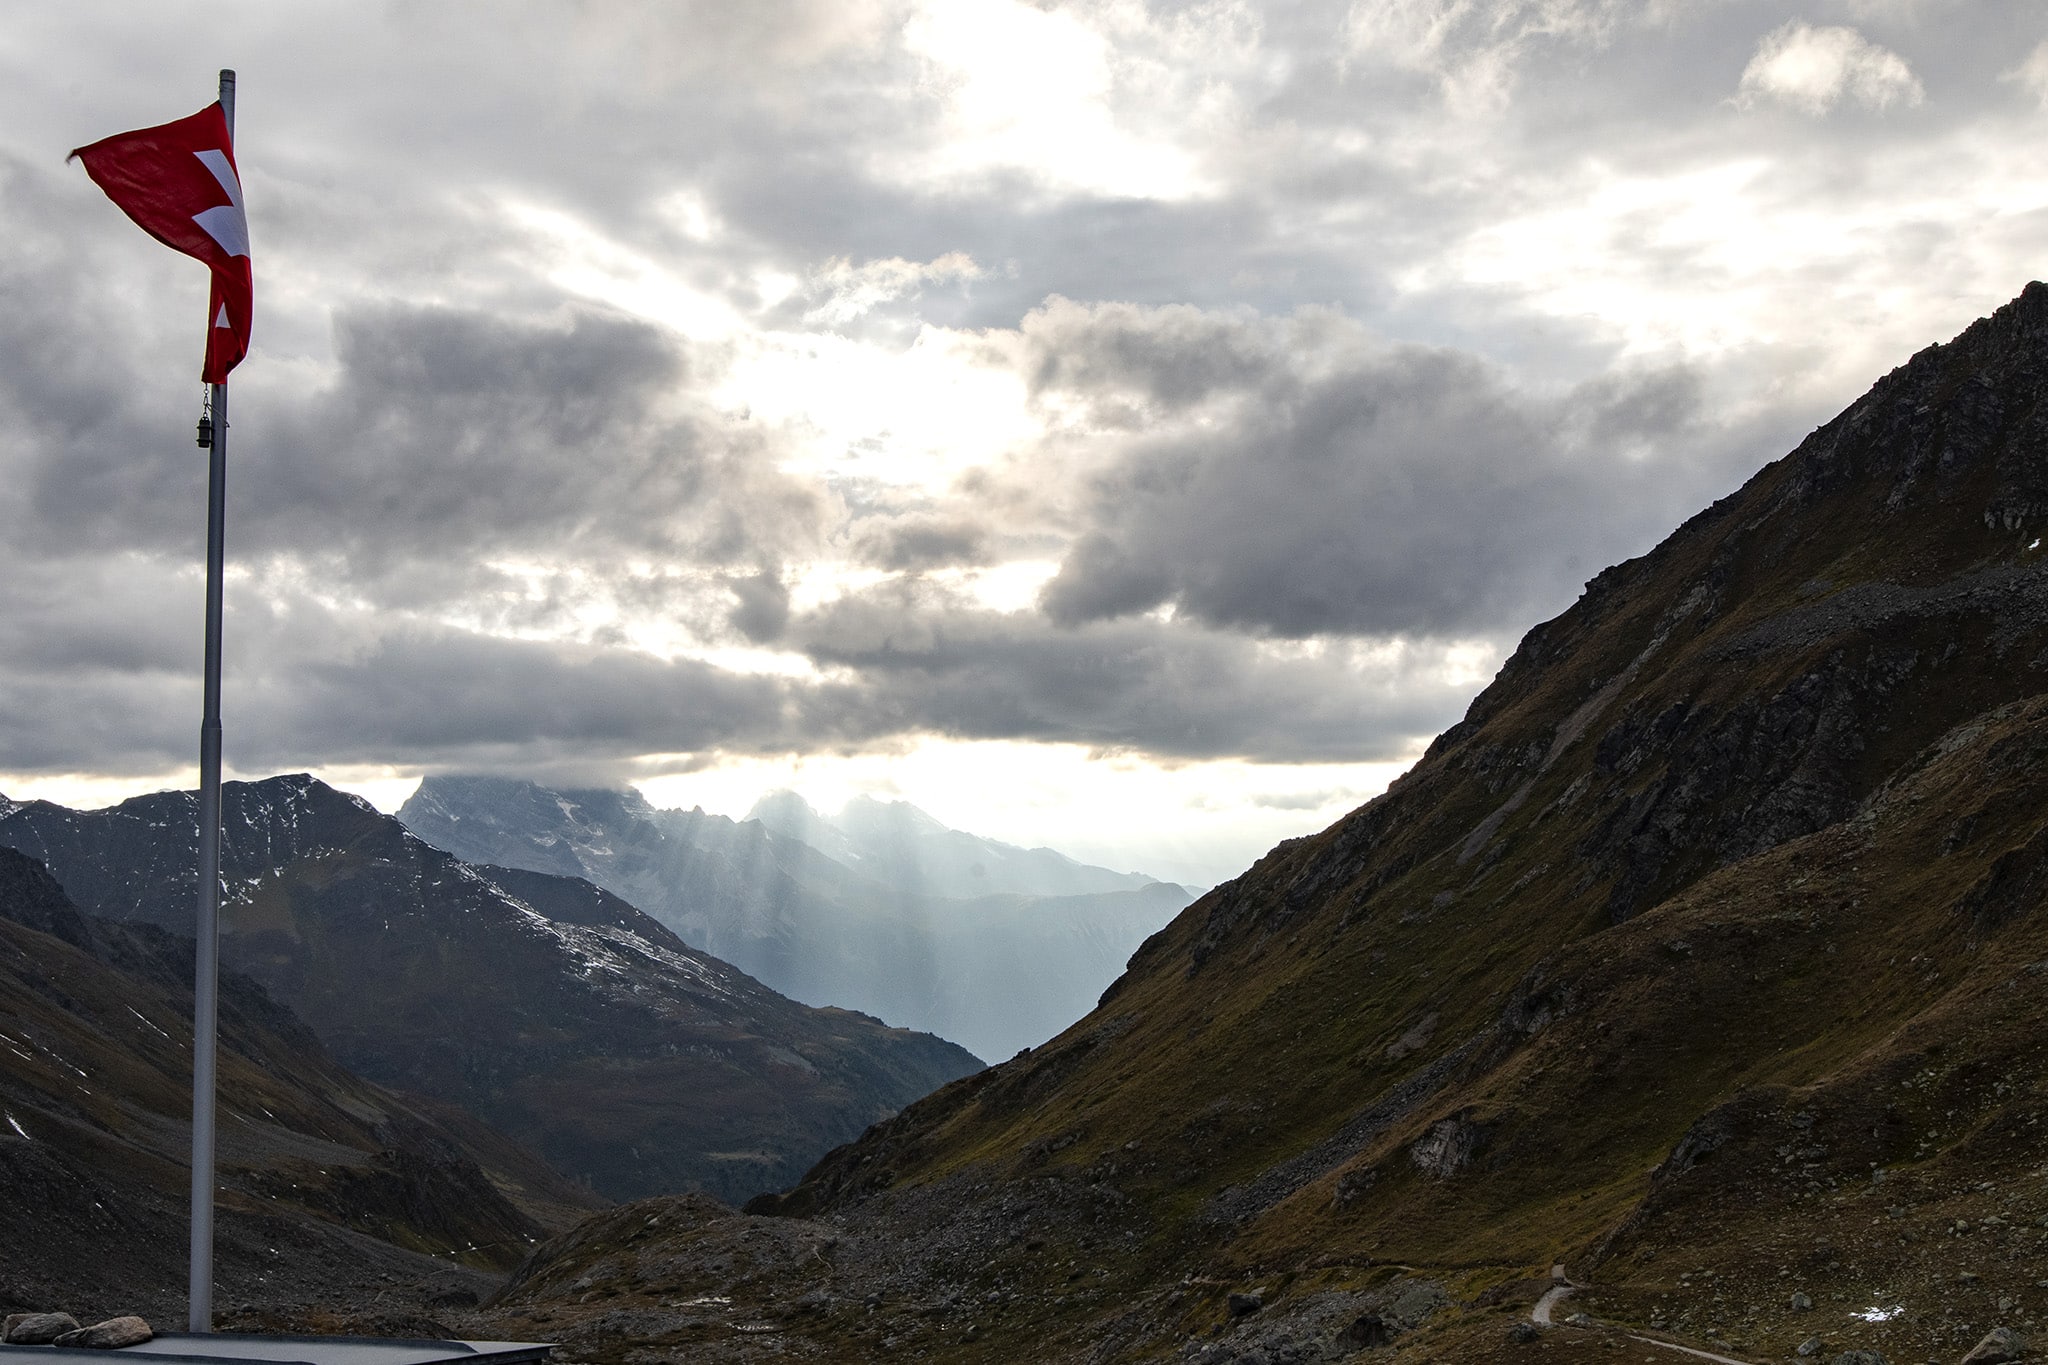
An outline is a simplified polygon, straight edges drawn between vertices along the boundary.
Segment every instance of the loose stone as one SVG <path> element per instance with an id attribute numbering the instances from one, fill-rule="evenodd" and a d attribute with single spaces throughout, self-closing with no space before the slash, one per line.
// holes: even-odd
<path id="1" fill-rule="evenodd" d="M 2009 1328 L 1997 1327 L 1987 1334 L 1963 1359 L 1962 1365 L 2001 1365 L 2022 1360 L 2026 1355 L 2028 1343 L 2022 1335 Z"/>
<path id="2" fill-rule="evenodd" d="M 147 1342 L 153 1338 L 153 1331 L 142 1317 L 131 1315 L 125 1315 L 63 1333 L 54 1339 L 56 1346 L 95 1349 L 117 1349 Z"/>
<path id="3" fill-rule="evenodd" d="M 5 1338 L 6 1344 L 27 1345 L 44 1345 L 52 1343 L 61 1335 L 78 1329 L 80 1325 L 74 1317 L 67 1313 L 27 1313 L 8 1316 L 6 1321 Z"/>

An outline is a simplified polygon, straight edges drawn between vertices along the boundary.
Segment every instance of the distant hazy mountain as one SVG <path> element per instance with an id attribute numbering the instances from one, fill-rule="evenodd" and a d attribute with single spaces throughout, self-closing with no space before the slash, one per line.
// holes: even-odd
<path id="1" fill-rule="evenodd" d="M 1047 847 L 1026 849 L 949 828 L 912 804 L 856 797 L 836 816 L 821 815 L 796 792 L 772 792 L 756 803 L 747 818 L 805 843 L 896 892 L 939 898 L 968 899 L 994 894 L 1068 897 L 1139 889 L 1159 884 L 1155 878 L 1085 865 Z"/>
<path id="2" fill-rule="evenodd" d="M 1090 1008 L 1140 943 L 1193 898 L 1184 887 L 1079 863 L 1050 849 L 1026 849 L 955 831 L 910 805 L 858 799 L 837 817 L 823 817 L 792 792 L 766 796 L 745 822 L 694 811 L 656 810 L 634 791 L 558 790 L 504 778 L 431 777 L 400 810 L 399 818 L 421 838 L 466 859 L 584 877 L 650 913 L 682 937 L 801 1001 L 850 1007 L 954 1040 L 985 1057 L 1006 1056 L 1047 1039 Z"/>
<path id="3" fill-rule="evenodd" d="M 614 895 L 555 875 L 473 867 L 415 838 L 359 800 L 301 776 L 226 785 L 223 818 L 223 961 L 257 979 L 303 1018 L 342 1062 L 373 1080 L 459 1103 L 613 1199 L 699 1187 L 730 1199 L 788 1183 L 827 1149 L 979 1062 L 957 1046 L 846 1011 L 806 1008 L 682 941 Z M 0 841 L 45 862 L 75 902 L 97 914 L 190 932 L 196 895 L 194 794 L 162 793 L 87 813 L 40 803 L 0 806 Z"/>

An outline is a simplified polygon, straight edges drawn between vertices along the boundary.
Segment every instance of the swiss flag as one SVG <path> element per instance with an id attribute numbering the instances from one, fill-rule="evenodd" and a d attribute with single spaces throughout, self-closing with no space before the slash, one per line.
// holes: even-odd
<path id="1" fill-rule="evenodd" d="M 211 270 L 208 341 L 202 380 L 211 384 L 226 384 L 229 371 L 246 355 L 250 337 L 253 291 L 247 218 L 229 128 L 222 106 L 216 102 L 194 115 L 165 125 L 115 135 L 74 151 L 91 178 L 142 228 L 170 247 L 205 262 Z"/>

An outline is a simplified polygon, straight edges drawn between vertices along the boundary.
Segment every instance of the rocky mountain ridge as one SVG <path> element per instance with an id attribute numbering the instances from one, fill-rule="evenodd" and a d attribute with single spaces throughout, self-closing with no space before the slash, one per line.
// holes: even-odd
<path id="1" fill-rule="evenodd" d="M 345 1065 L 374 1080 L 456 1103 L 612 1199 L 700 1187 L 732 1199 L 793 1180 L 818 1154 L 946 1080 L 980 1066 L 956 1046 L 845 1011 L 808 1009 L 687 945 L 630 905 L 581 881 L 471 866 L 423 843 L 366 804 L 303 775 L 224 787 L 222 957 L 293 1009 Z M 0 815 L 0 842 L 44 861 L 74 900 L 99 916 L 191 932 L 197 835 L 193 793 L 160 793 L 88 813 L 31 801 Z"/>
<path id="2" fill-rule="evenodd" d="M 469 860 L 586 878 L 646 911 L 683 938 L 801 1001 L 846 1007 L 952 1039 L 983 1057 L 1004 1056 L 1047 1039 L 1088 1009 L 1138 945 L 1193 897 L 1177 885 L 1081 864 L 1050 849 L 1025 849 L 953 830 L 907 804 L 858 801 L 828 820 L 790 792 L 770 796 L 743 822 L 695 811 L 656 810 L 638 792 L 596 789 L 559 791 L 513 778 L 429 776 L 398 813 L 418 837 Z"/>
<path id="3" fill-rule="evenodd" d="M 1929 348 L 1648 554 L 1599 574 L 1571 610 L 1531 631 L 1492 684 L 1389 792 L 1318 835 L 1284 844 L 1148 940 L 1094 1012 L 1042 1048 L 950 1085 L 823 1160 L 795 1189 L 738 1215 L 615 1214 L 541 1250 L 497 1312 L 512 1326 L 542 1314 L 589 1359 L 722 1339 L 721 1358 L 1074 1360 L 1493 1362 L 1657 1358 L 1659 1340 L 1733 1359 L 1958 1360 L 1991 1330 L 2048 1332 L 2048 750 L 2048 287 L 2037 285 L 1948 344 Z M 1545 1329 L 1528 1320 L 1559 1265 L 1576 1285 L 1571 1323 Z M 661 1316 L 656 1297 L 709 1295 L 721 1312 Z M 585 1277 L 604 1288 L 602 1311 L 576 1306 L 562 1288 Z M 742 1274 L 735 1248 L 762 1248 Z"/>

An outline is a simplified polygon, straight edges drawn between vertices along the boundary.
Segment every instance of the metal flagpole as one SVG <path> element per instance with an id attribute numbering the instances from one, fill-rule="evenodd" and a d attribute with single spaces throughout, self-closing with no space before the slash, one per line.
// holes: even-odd
<path id="1" fill-rule="evenodd" d="M 212 1306 L 218 984 L 218 927 L 220 898 L 221 754 L 221 683 L 226 455 L 228 424 L 227 385 L 209 385 L 208 415 L 201 420 L 200 445 L 210 447 L 203 713 L 201 732 L 199 815 L 199 885 L 197 902 L 195 985 L 190 1258 L 188 1331 L 210 1334 Z M 219 98 L 231 138 L 234 130 L 236 79 L 231 69 L 219 73 Z"/>

